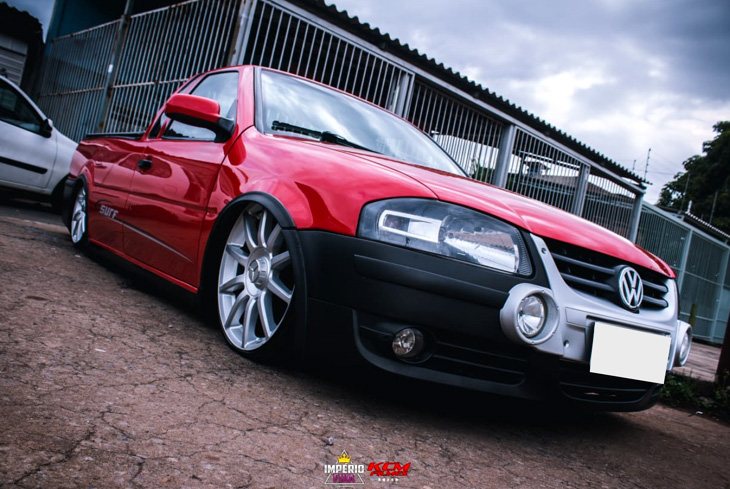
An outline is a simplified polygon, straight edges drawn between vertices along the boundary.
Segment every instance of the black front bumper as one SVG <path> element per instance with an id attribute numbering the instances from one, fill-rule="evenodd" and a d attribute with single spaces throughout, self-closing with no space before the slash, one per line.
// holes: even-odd
<path id="1" fill-rule="evenodd" d="M 592 374 L 588 372 L 588 366 L 566 361 L 511 342 L 501 330 L 499 314 L 512 288 L 521 283 L 550 287 L 541 263 L 533 263 L 533 276 L 527 277 L 507 274 L 462 262 L 372 241 L 318 231 L 299 231 L 298 238 L 302 251 L 306 281 L 306 330 L 300 337 L 308 352 L 320 356 L 335 356 L 340 360 L 365 360 L 376 367 L 400 375 L 507 396 L 538 400 L 561 399 L 613 410 L 636 410 L 651 407 L 658 398 L 658 385 Z M 425 352 L 415 359 L 403 360 L 396 357 L 391 348 L 392 336 L 405 327 L 418 328 L 426 338 Z M 533 246 L 529 251 L 532 256 L 539 256 Z"/>

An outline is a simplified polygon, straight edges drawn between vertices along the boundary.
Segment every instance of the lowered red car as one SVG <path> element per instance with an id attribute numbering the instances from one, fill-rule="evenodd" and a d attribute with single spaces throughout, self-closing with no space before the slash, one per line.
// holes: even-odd
<path id="1" fill-rule="evenodd" d="M 687 360 L 691 341 L 690 326 L 678 320 L 678 301 L 673 272 L 663 261 L 603 228 L 552 207 L 473 180 L 426 134 L 385 110 L 334 89 L 278 71 L 248 66 L 217 70 L 194 77 L 167 101 L 144 133 L 91 135 L 80 143 L 71 165 L 65 216 L 74 244 L 94 243 L 200 296 L 216 310 L 227 343 L 245 356 L 260 358 L 279 352 L 345 354 L 397 374 L 501 394 L 536 399 L 565 398 L 614 410 L 643 409 L 655 403 L 666 370 Z"/>

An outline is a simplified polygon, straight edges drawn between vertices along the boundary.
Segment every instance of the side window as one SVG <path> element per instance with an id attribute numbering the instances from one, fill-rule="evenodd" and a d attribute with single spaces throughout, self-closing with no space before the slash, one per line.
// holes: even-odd
<path id="1" fill-rule="evenodd" d="M 40 132 L 42 120 L 38 114 L 32 107 L 15 89 L 5 82 L 0 79 L 0 120 L 10 124 L 36 133 Z"/>
<path id="2" fill-rule="evenodd" d="M 205 78 L 189 93 L 214 100 L 219 103 L 222 117 L 235 120 L 238 90 L 238 72 L 213 73 Z M 215 141 L 215 133 L 208 129 L 191 126 L 174 120 L 167 128 L 162 137 L 166 139 L 185 139 Z"/>

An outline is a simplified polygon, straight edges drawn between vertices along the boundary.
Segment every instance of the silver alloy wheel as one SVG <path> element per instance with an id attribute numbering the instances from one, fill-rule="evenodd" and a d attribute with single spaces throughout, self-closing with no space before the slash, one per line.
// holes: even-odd
<path id="1" fill-rule="evenodd" d="M 292 302 L 294 287 L 292 260 L 280 226 L 268 210 L 257 204 L 252 204 L 245 209 L 233 226 L 223 249 L 218 278 L 218 310 L 223 330 L 228 340 L 235 348 L 246 352 L 256 350 L 271 340 L 280 328 Z"/>
<path id="2" fill-rule="evenodd" d="M 85 187 L 82 185 L 77 193 L 72 213 L 71 224 L 71 239 L 74 244 L 79 244 L 85 236 L 87 224 L 87 196 Z"/>

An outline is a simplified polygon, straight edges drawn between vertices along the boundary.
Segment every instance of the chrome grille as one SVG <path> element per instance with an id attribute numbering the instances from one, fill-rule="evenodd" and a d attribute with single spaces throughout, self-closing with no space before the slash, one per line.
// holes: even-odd
<path id="1" fill-rule="evenodd" d="M 667 279 L 660 274 L 640 266 L 624 262 L 616 258 L 590 250 L 554 240 L 545 239 L 546 243 L 562 277 L 569 286 L 582 292 L 622 305 L 617 285 L 617 276 L 622 266 L 627 265 L 635 269 L 639 274 L 642 280 L 644 291 L 644 297 L 639 309 L 662 309 L 668 307 L 668 302 L 666 296 L 668 292 Z"/>

